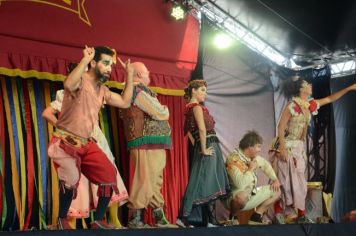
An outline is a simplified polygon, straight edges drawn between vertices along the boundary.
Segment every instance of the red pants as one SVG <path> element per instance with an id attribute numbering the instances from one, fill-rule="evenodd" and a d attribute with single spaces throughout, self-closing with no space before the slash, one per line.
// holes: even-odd
<path id="1" fill-rule="evenodd" d="M 53 137 L 50 142 L 48 149 L 48 154 L 55 164 L 57 172 L 62 184 L 63 184 L 68 188 L 76 189 L 78 184 L 81 171 L 89 180 L 89 181 L 99 186 L 97 194 L 99 196 L 110 197 L 110 192 L 112 188 L 116 194 L 118 191 L 116 181 L 116 171 L 113 165 L 96 143 L 91 141 L 86 144 L 81 146 L 80 148 L 71 146 L 66 144 L 57 137 Z"/>

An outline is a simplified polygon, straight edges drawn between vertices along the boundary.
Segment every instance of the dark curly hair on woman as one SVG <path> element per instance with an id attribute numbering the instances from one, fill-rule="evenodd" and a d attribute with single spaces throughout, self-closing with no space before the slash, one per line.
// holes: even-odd
<path id="1" fill-rule="evenodd" d="M 284 95 L 287 99 L 291 99 L 293 97 L 299 96 L 300 92 L 300 90 L 302 87 L 304 81 L 305 81 L 302 77 L 298 76 L 293 76 L 289 78 L 282 83 L 282 91 Z"/>
<path id="2" fill-rule="evenodd" d="M 207 87 L 207 84 L 205 80 L 197 79 L 198 80 L 193 80 L 188 83 L 188 88 L 187 86 L 184 90 L 185 94 L 184 93 L 184 98 L 186 102 L 189 102 L 192 96 L 192 92 L 193 88 L 196 89 L 197 89 L 203 86 Z"/>

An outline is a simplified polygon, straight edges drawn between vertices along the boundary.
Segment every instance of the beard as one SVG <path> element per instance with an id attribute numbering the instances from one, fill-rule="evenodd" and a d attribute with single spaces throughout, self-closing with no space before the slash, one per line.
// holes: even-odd
<path id="1" fill-rule="evenodd" d="M 100 72 L 98 68 L 96 68 L 95 71 L 95 73 L 98 79 L 99 83 L 103 84 L 104 83 L 110 79 L 110 76 L 108 76 Z"/>

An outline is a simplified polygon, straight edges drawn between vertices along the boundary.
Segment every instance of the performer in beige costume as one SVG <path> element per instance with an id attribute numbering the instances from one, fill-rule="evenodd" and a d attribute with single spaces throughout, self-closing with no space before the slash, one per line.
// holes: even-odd
<path id="1" fill-rule="evenodd" d="M 163 209 L 164 205 L 164 199 L 161 193 L 161 189 L 163 182 L 163 170 L 166 164 L 166 149 L 171 149 L 171 130 L 168 122 L 169 114 L 168 108 L 159 102 L 155 93 L 147 87 L 150 83 L 149 72 L 144 64 L 140 62 L 131 63 L 135 70 L 134 81 L 134 90 L 130 109 L 121 109 L 121 117 L 123 120 L 128 148 L 130 152 L 130 160 L 134 167 L 134 173 L 132 183 L 130 187 L 129 201 L 128 206 L 130 210 L 131 217 L 128 226 L 134 228 L 147 227 L 148 225 L 144 224 L 142 215 L 145 208 L 152 208 L 155 220 L 156 226 L 161 227 L 177 227 L 174 225 L 170 224 L 166 217 Z"/>
<path id="2" fill-rule="evenodd" d="M 269 207 L 279 199 L 280 195 L 280 184 L 274 171 L 270 163 L 259 155 L 261 150 L 262 138 L 259 134 L 254 131 L 248 131 L 240 141 L 239 148 L 235 149 L 227 159 L 226 163 L 227 171 L 229 176 L 232 193 L 226 202 L 232 216 L 235 217 L 239 211 L 244 211 L 256 208 L 250 219 L 249 224 L 263 224 L 262 217 Z M 269 177 L 271 184 L 259 187 L 256 187 L 257 181 L 257 171 L 260 169 Z"/>

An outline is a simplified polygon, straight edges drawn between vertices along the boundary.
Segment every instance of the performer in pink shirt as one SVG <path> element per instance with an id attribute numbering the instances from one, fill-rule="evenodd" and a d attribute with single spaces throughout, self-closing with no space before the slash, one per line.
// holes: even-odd
<path id="1" fill-rule="evenodd" d="M 121 177 L 115 165 L 115 160 L 105 136 L 98 125 L 95 125 L 91 136 L 95 139 L 96 142 L 116 168 L 117 186 L 120 194 L 113 194 L 109 206 L 109 223 L 117 228 L 122 228 L 120 220 L 118 218 L 118 208 L 127 202 L 128 197 L 128 193 Z M 76 227 L 76 218 L 89 218 L 91 207 L 96 207 L 98 200 L 97 192 L 98 186 L 89 182 L 87 178 L 82 174 L 81 175 L 77 190 L 77 197 L 72 202 L 67 215 L 72 227 Z M 56 126 L 58 116 L 61 110 L 64 92 L 64 90 L 58 90 L 56 94 L 56 98 L 43 112 L 41 116 L 54 126 Z"/>
<path id="2" fill-rule="evenodd" d="M 133 76 L 134 70 L 129 61 L 122 63 L 127 73 L 126 85 L 122 95 L 110 91 L 103 83 L 109 80 L 112 68 L 114 51 L 107 47 L 100 46 L 95 48 L 87 47 L 83 50 L 83 58 L 77 66 L 68 76 L 64 82 L 64 94 L 61 112 L 56 123 L 56 130 L 50 142 L 48 149 L 48 154 L 55 164 L 56 168 L 61 184 L 60 194 L 59 198 L 60 202 L 58 225 L 58 229 L 71 229 L 66 218 L 68 210 L 71 204 L 72 200 L 76 198 L 76 192 L 81 172 L 87 177 L 90 182 L 98 185 L 98 189 L 97 193 L 98 199 L 94 220 L 91 224 L 91 228 L 100 228 L 107 229 L 112 227 L 102 220 L 113 193 L 118 193 L 118 189 L 116 183 L 116 169 L 91 136 L 95 125 L 98 125 L 98 114 L 101 107 L 105 104 L 123 108 L 129 107 L 132 96 L 133 86 Z"/>

